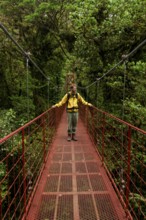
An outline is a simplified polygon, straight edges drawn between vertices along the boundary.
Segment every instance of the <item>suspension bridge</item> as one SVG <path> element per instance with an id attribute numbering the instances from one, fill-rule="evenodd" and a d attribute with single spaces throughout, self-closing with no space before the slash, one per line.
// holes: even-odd
<path id="1" fill-rule="evenodd" d="M 0 183 L 0 218 L 3 220 L 100 220 L 140 220 L 146 219 L 145 182 L 145 154 L 146 132 L 114 116 L 95 107 L 86 107 L 81 105 L 79 114 L 80 116 L 77 133 L 78 141 L 67 142 L 66 138 L 67 132 L 67 127 L 66 114 L 64 106 L 55 109 L 51 108 L 21 127 L 0 140 L 0 149 L 2 153 L 0 159 L 1 176 Z M 0 24 L 1 28 L 15 44 L 26 58 L 27 68 L 29 60 L 47 80 L 49 80 L 42 71 L 6 30 L 4 26 Z M 146 42 L 145 40 L 129 54 L 123 57 L 119 63 L 100 78 L 102 78 L 126 60 L 139 48 L 143 46 Z M 99 78 L 87 87 L 91 86 L 100 80 Z"/>
<path id="2" fill-rule="evenodd" d="M 82 219 L 87 220 L 99 219 L 104 220 L 145 219 L 144 194 L 143 190 L 145 186 L 145 167 L 144 158 L 146 138 L 146 132 L 135 127 L 107 113 L 92 107 L 88 108 L 80 105 L 80 117 L 77 134 L 78 138 L 77 142 L 67 142 L 66 138 L 67 134 L 67 128 L 66 113 L 64 107 L 49 110 L 36 118 L 17 130 L 0 140 L 1 150 L 4 156 L 1 161 L 1 166 L 6 170 L 0 183 L 1 189 L 5 189 L 1 195 L 0 206 L 0 216 L 2 220 L 18 219 L 35 220 L 70 220 L 68 219 L 78 220 Z M 140 149 L 143 153 L 143 157 L 139 158 L 138 153 Z M 136 197 L 136 195 L 143 199 L 143 203 Z M 4 187 L 8 184 L 8 188 Z"/>

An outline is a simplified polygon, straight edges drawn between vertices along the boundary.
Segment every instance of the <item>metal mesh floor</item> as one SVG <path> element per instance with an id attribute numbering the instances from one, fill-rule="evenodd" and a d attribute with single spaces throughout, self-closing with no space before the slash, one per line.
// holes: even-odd
<path id="1" fill-rule="evenodd" d="M 63 117 L 58 129 L 54 142 L 43 173 L 29 211 L 27 218 L 27 220 L 122 220 L 127 218 L 116 195 L 109 180 L 98 156 L 86 131 L 86 130 L 81 121 L 79 121 L 77 135 L 79 140 L 76 142 L 72 141 L 67 143 L 66 139 L 67 123 L 65 114 Z"/>

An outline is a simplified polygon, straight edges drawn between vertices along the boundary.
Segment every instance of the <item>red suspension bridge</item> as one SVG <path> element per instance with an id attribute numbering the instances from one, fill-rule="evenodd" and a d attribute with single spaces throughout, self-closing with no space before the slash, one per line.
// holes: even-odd
<path id="1" fill-rule="evenodd" d="M 145 187 L 145 154 L 146 132 L 135 127 L 113 116 L 94 107 L 88 108 L 80 106 L 80 117 L 77 134 L 78 138 L 78 142 L 66 142 L 67 127 L 66 114 L 63 107 L 54 109 L 50 109 L 39 116 L 22 127 L 0 140 L 1 154 L 0 158 L 1 160 L 0 165 L 2 169 L 0 184 L 0 219 L 5 220 L 84 220 L 113 220 L 136 219 L 140 220 L 146 218 Z"/>

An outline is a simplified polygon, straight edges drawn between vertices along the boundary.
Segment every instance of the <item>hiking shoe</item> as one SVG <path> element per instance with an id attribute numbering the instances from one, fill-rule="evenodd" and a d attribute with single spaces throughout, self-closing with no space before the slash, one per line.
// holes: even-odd
<path id="1" fill-rule="evenodd" d="M 71 134 L 69 134 L 67 140 L 67 141 L 71 141 L 72 139 Z"/>
<path id="2" fill-rule="evenodd" d="M 72 140 L 77 141 L 77 139 L 74 133 L 72 136 Z"/>

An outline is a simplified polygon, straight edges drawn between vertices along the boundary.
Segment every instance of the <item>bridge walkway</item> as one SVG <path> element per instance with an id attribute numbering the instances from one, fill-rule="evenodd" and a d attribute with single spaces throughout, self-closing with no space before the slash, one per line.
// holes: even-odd
<path id="1" fill-rule="evenodd" d="M 80 119 L 79 120 L 77 134 L 78 141 L 73 141 L 69 142 L 66 140 L 67 126 L 67 122 L 66 113 L 64 113 L 56 133 L 45 167 L 27 216 L 26 220 L 100 220 L 121 220 L 126 219 L 125 213 L 115 192 L 98 155 L 84 125 Z"/>

